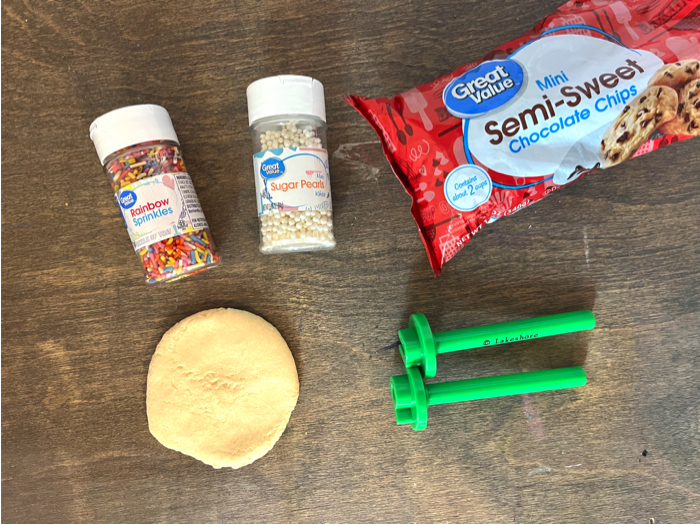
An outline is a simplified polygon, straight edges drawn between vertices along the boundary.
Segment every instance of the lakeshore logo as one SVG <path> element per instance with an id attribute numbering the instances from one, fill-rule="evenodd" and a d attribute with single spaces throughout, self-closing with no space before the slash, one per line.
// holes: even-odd
<path id="1" fill-rule="evenodd" d="M 508 59 L 484 62 L 475 68 L 452 80 L 445 88 L 443 92 L 443 102 L 448 111 L 453 115 L 459 118 L 466 119 L 479 116 L 501 107 L 515 98 L 522 89 L 525 83 L 525 73 L 522 66 L 513 60 Z"/>
<path id="2" fill-rule="evenodd" d="M 124 209 L 129 209 L 134 206 L 137 200 L 137 196 L 135 192 L 131 191 L 125 191 L 120 194 L 118 198 L 120 206 Z"/>
<path id="3" fill-rule="evenodd" d="M 533 334 L 527 335 L 522 334 L 518 336 L 500 338 L 496 337 L 493 342 L 493 344 L 501 344 L 514 342 L 532 339 L 539 337 L 537 333 Z M 492 343 L 489 339 L 485 339 L 483 343 L 484 346 L 488 346 Z"/>
<path id="4" fill-rule="evenodd" d="M 263 161 L 260 166 L 260 173 L 262 177 L 268 179 L 277 178 L 283 175 L 285 171 L 284 161 L 278 158 L 273 157 Z"/>

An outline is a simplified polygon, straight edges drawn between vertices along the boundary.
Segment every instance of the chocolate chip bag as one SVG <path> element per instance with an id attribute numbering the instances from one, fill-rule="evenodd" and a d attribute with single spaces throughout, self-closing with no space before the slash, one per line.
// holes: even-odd
<path id="1" fill-rule="evenodd" d="M 489 53 L 482 60 L 462 66 L 452 73 L 391 98 L 370 99 L 353 95 L 346 99 L 367 119 L 377 133 L 394 172 L 412 199 L 412 211 L 435 274 L 486 224 L 524 208 L 590 172 L 604 169 L 678 141 L 700 135 L 700 0 L 615 0 L 589 2 L 569 1 L 527 33 Z"/>

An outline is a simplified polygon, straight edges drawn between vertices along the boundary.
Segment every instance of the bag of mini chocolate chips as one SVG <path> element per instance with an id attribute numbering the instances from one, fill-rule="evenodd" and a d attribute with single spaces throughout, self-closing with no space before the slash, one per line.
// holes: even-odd
<path id="1" fill-rule="evenodd" d="M 394 172 L 412 199 L 412 210 L 436 277 L 446 263 L 486 224 L 517 211 L 591 172 L 610 167 L 675 142 L 700 135 L 700 0 L 620 0 L 603 2 L 570 1 L 538 24 L 533 30 L 487 54 L 482 60 L 464 65 L 451 73 L 392 98 L 370 99 L 353 95 L 346 99 L 367 119 L 377 133 Z"/>

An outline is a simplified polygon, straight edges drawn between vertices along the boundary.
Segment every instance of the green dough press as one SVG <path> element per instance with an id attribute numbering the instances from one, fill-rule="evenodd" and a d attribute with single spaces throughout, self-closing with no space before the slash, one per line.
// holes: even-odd
<path id="1" fill-rule="evenodd" d="M 397 424 L 410 424 L 413 430 L 424 430 L 428 423 L 428 406 L 521 394 L 585 386 L 587 376 L 581 367 L 571 367 L 559 369 L 539 371 L 432 384 L 424 384 L 418 368 L 409 368 L 406 375 L 391 377 L 391 391 L 396 416 Z"/>
<path id="2" fill-rule="evenodd" d="M 399 349 L 406 367 L 406 374 L 390 378 L 391 393 L 397 424 L 409 424 L 415 430 L 424 430 L 427 425 L 429 406 L 474 400 L 578 387 L 586 385 L 586 375 L 581 366 L 431 384 L 424 384 L 424 378 L 432 378 L 436 375 L 437 354 L 526 340 L 566 333 L 592 329 L 596 322 L 591 310 L 574 312 L 440 333 L 432 333 L 426 318 L 423 314 L 415 314 L 410 317 L 409 328 L 399 331 Z"/>
<path id="3" fill-rule="evenodd" d="M 400 344 L 399 349 L 406 368 L 419 367 L 425 378 L 432 378 L 436 376 L 437 355 L 445 353 L 526 340 L 591 329 L 595 326 L 595 319 L 592 312 L 585 310 L 516 321 L 469 328 L 433 334 L 425 315 L 419 313 L 411 315 L 409 319 L 409 327 L 398 332 Z"/>

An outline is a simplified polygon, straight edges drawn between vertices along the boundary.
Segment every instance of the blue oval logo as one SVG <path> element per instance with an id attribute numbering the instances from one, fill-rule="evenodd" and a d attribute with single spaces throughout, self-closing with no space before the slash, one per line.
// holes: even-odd
<path id="1" fill-rule="evenodd" d="M 459 118 L 466 119 L 480 116 L 488 112 L 499 108 L 512 100 L 520 92 L 525 80 L 524 70 L 521 65 L 513 60 L 506 59 L 485 62 L 450 82 L 443 91 L 443 102 L 448 111 L 453 115 Z"/>
<path id="2" fill-rule="evenodd" d="M 285 166 L 283 160 L 276 158 L 269 158 L 261 163 L 260 169 L 260 173 L 262 177 L 269 179 L 276 178 L 284 174 L 285 170 Z"/>
<path id="3" fill-rule="evenodd" d="M 137 200 L 137 196 L 135 192 L 128 190 L 120 193 L 118 197 L 119 205 L 124 209 L 128 209 L 134 206 Z"/>

